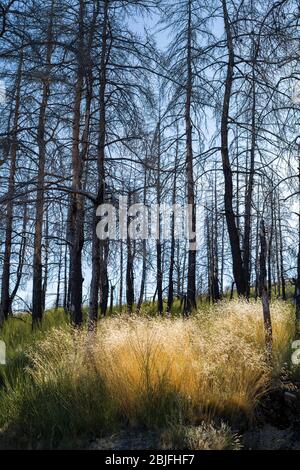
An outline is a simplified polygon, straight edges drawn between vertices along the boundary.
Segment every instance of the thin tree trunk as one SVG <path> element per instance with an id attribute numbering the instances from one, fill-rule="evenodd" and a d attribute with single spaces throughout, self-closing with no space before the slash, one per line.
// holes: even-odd
<path id="1" fill-rule="evenodd" d="M 44 203 L 44 190 L 45 172 L 46 150 L 46 138 L 45 134 L 46 126 L 46 113 L 50 92 L 50 75 L 51 61 L 53 49 L 53 27 L 54 5 L 55 1 L 53 0 L 51 5 L 51 9 L 49 23 L 47 38 L 46 69 L 46 74 L 43 79 L 42 98 L 39 114 L 37 134 L 38 156 L 37 196 L 35 211 L 34 255 L 33 260 L 33 285 L 32 308 L 32 328 L 38 326 L 42 319 L 43 311 L 43 296 L 42 273 L 42 249 L 43 227 Z"/>
<path id="2" fill-rule="evenodd" d="M 193 163 L 192 129 L 191 110 L 192 86 L 193 88 L 192 78 L 193 74 L 192 69 L 192 2 L 189 0 L 188 5 L 187 45 L 187 79 L 185 105 L 185 120 L 186 142 L 186 167 L 187 189 L 187 198 L 188 204 L 191 210 L 189 225 L 190 231 L 193 233 L 189 233 L 189 244 L 193 245 L 196 241 L 192 236 L 196 230 L 196 216 L 195 201 L 194 186 Z M 189 315 L 194 307 L 196 308 L 196 248 L 189 246 L 188 253 L 187 295 L 187 300 L 186 304 L 185 315 Z"/>
<path id="3" fill-rule="evenodd" d="M 57 285 L 56 295 L 55 308 L 57 311 L 60 305 L 60 294 L 61 280 L 62 262 L 62 246 L 60 246 L 59 256 L 58 265 Z"/>
<path id="4" fill-rule="evenodd" d="M 160 211 L 161 199 L 161 184 L 160 180 L 161 176 L 160 174 L 161 168 L 161 123 L 160 110 L 159 113 L 159 119 L 157 129 L 157 163 L 158 161 L 156 192 L 158 211 L 157 218 L 158 216 L 158 232 L 156 244 L 157 277 L 157 310 L 158 314 L 163 315 L 163 296 L 162 289 L 163 283 L 162 260 L 162 253 L 161 230 L 161 215 Z"/>
<path id="5" fill-rule="evenodd" d="M 11 315 L 12 311 L 12 305 L 15 297 L 17 293 L 21 282 L 23 272 L 26 250 L 26 246 L 27 240 L 26 233 L 28 222 L 28 213 L 27 202 L 25 202 L 23 220 L 22 234 L 22 238 L 19 253 L 19 258 L 18 262 L 17 275 L 15 285 L 10 296 L 9 305 L 10 303 L 10 310 L 9 312 Z"/>
<path id="6" fill-rule="evenodd" d="M 123 242 L 124 241 L 120 240 L 120 282 L 119 301 L 119 305 L 120 309 L 122 308 L 123 300 Z"/>
<path id="7" fill-rule="evenodd" d="M 283 275 L 285 274 L 284 269 L 284 265 L 283 258 L 284 260 L 283 253 L 283 241 L 282 232 L 281 215 L 280 204 L 278 201 L 278 214 L 279 234 L 279 250 L 280 264 L 281 284 L 282 299 L 286 301 L 286 299 L 285 276 Z"/>
<path id="8" fill-rule="evenodd" d="M 225 235 L 225 221 L 223 216 L 222 218 L 222 230 L 221 249 L 221 275 L 220 273 L 221 281 L 221 295 L 222 299 L 224 295 L 224 279 L 225 259 L 225 239 L 224 241 Z"/>
<path id="9" fill-rule="evenodd" d="M 223 171 L 224 175 L 225 191 L 224 197 L 225 211 L 231 250 L 233 266 L 233 273 L 238 294 L 243 296 L 246 295 L 246 274 L 244 269 L 240 245 L 240 237 L 237 227 L 236 220 L 233 208 L 233 188 L 232 171 L 229 156 L 229 144 L 228 140 L 229 126 L 229 117 L 230 101 L 232 90 L 235 58 L 234 57 L 233 41 L 226 0 L 222 0 L 225 30 L 227 39 L 228 58 L 227 71 L 225 86 L 221 124 L 221 150 Z"/>
<path id="10" fill-rule="evenodd" d="M 253 39 L 252 50 L 253 57 L 252 64 L 252 96 L 251 119 L 251 137 L 250 160 L 249 176 L 247 182 L 245 204 L 244 234 L 243 246 L 244 252 L 244 265 L 246 280 L 246 296 L 249 300 L 250 293 L 251 273 L 251 233 L 252 217 L 251 213 L 254 182 L 255 162 L 256 132 L 256 87 L 255 83 L 256 77 L 255 71 L 256 63 L 257 50 Z"/>
<path id="11" fill-rule="evenodd" d="M 113 313 L 114 297 L 114 293 L 115 285 L 114 287 L 111 283 L 110 294 L 110 315 L 114 314 Z"/>
<path id="12" fill-rule="evenodd" d="M 300 214 L 298 214 L 298 244 L 297 265 L 297 276 L 295 285 L 295 289 L 296 315 L 296 329 L 297 335 L 300 335 Z M 300 154 L 299 156 L 299 170 L 298 181 L 299 201 L 300 199 Z"/>
<path id="13" fill-rule="evenodd" d="M 108 303 L 109 291 L 109 287 L 108 272 L 107 270 L 108 266 L 108 262 L 109 246 L 108 241 L 103 241 L 100 245 L 100 277 L 99 282 L 100 282 L 99 286 L 100 290 L 100 310 L 101 316 L 106 316 Z"/>
<path id="14" fill-rule="evenodd" d="M 175 250 L 175 215 L 173 210 L 171 221 L 171 236 L 170 259 L 169 273 L 168 288 L 167 310 L 167 314 L 171 312 L 173 303 L 174 295 L 174 285 L 173 276 L 174 272 Z M 178 151 L 178 128 L 177 131 L 177 135 L 174 168 L 173 190 L 172 193 L 172 204 L 175 208 L 176 201 L 177 181 L 177 177 Z"/>
<path id="15" fill-rule="evenodd" d="M 107 80 L 107 62 L 108 46 L 107 41 L 109 21 L 109 17 L 108 13 L 109 7 L 109 0 L 103 0 L 103 22 L 101 38 L 100 71 L 99 106 L 99 135 L 97 149 L 97 165 L 98 189 L 94 211 L 94 221 L 92 229 L 92 276 L 90 289 L 89 312 L 89 330 L 95 329 L 98 316 L 99 295 L 100 273 L 100 249 L 101 243 L 96 234 L 96 227 L 98 222 L 98 218 L 96 214 L 96 210 L 98 206 L 104 203 L 105 197 L 105 151 L 106 129 L 106 104 L 105 99 Z"/>
<path id="16" fill-rule="evenodd" d="M 254 297 L 256 301 L 259 296 L 261 296 L 260 288 L 259 273 L 260 270 L 259 265 L 259 242 L 260 226 L 260 222 L 259 217 L 257 217 L 256 228 L 256 239 L 255 260 L 255 288 Z M 259 202 L 259 187 L 258 189 L 258 204 Z"/>
<path id="17" fill-rule="evenodd" d="M 134 248 L 133 244 L 134 240 L 131 240 L 128 229 L 130 221 L 130 217 L 128 217 L 127 222 L 127 252 L 126 275 L 126 300 L 128 313 L 131 314 L 133 310 L 134 298 L 134 272 L 133 268 L 134 256 Z M 130 207 L 131 204 L 131 195 L 129 192 L 129 196 L 128 201 Z"/>
<path id="18" fill-rule="evenodd" d="M 68 264 L 69 266 L 68 259 L 68 248 L 67 243 L 65 247 L 64 258 L 64 299 L 63 304 L 64 310 L 67 314 L 68 309 L 69 311 L 68 296 L 68 277 L 69 279 L 68 272 Z"/>
<path id="19" fill-rule="evenodd" d="M 217 182 L 216 169 L 215 167 L 214 180 L 214 192 L 213 205 L 214 211 L 213 224 L 213 228 L 212 232 L 213 236 L 213 254 L 212 252 L 213 258 L 213 300 L 216 302 L 220 300 L 219 276 L 218 241 L 218 216 L 217 193 Z"/>
<path id="20" fill-rule="evenodd" d="M 13 199 L 13 194 L 15 187 L 15 181 L 18 145 L 18 129 L 20 106 L 20 96 L 23 61 L 23 54 L 21 53 L 17 74 L 15 90 L 15 103 L 13 125 L 10 142 L 10 167 L 8 183 L 8 191 L 9 195 L 6 210 L 5 244 L 3 263 L 1 290 L 0 317 L 0 327 L 3 322 L 7 318 L 11 308 L 10 303 L 10 268 L 11 252 L 12 236 L 14 212 Z"/>
<path id="21" fill-rule="evenodd" d="M 296 328 L 297 334 L 300 334 L 300 216 L 299 214 L 299 218 L 298 239 L 298 244 L 297 265 L 297 275 L 295 287 L 295 292 L 296 312 Z"/>
<path id="22" fill-rule="evenodd" d="M 82 188 L 83 163 L 80 152 L 80 137 L 81 107 L 83 90 L 84 68 L 83 58 L 86 51 L 84 49 L 84 18 L 85 12 L 84 1 L 80 0 L 78 16 L 78 36 L 77 67 L 72 126 L 72 185 L 71 222 L 72 241 L 70 245 L 70 271 L 71 311 L 72 321 L 75 326 L 80 326 L 83 320 L 82 309 L 82 287 L 83 283 L 82 268 L 82 253 L 84 237 L 83 232 L 83 198 L 80 192 Z"/>
<path id="23" fill-rule="evenodd" d="M 211 232 L 209 216 L 208 207 L 205 219 L 206 238 L 207 254 L 207 284 L 208 282 L 207 298 L 208 302 L 211 302 L 212 298 L 212 262 L 211 255 L 212 251 L 211 244 Z"/>
<path id="24" fill-rule="evenodd" d="M 274 217 L 275 233 L 275 254 L 276 274 L 276 281 L 275 285 L 277 286 L 277 298 L 280 298 L 281 294 L 281 279 L 280 272 L 279 241 L 279 236 L 278 219 L 277 202 L 274 195 L 274 209 L 275 213 Z"/>
<path id="25" fill-rule="evenodd" d="M 272 362 L 272 328 L 270 311 L 268 290 L 267 287 L 267 281 L 266 277 L 267 273 L 266 266 L 266 255 L 267 251 L 266 240 L 266 235 L 264 221 L 265 220 L 261 219 L 260 224 L 260 284 L 262 300 L 263 312 L 264 327 L 265 333 L 265 341 L 266 345 L 267 357 L 268 362 Z"/>
<path id="26" fill-rule="evenodd" d="M 44 241 L 45 239 L 44 248 L 44 272 L 42 290 L 42 307 L 43 311 L 45 310 L 46 306 L 46 298 L 48 283 L 48 274 L 49 252 L 49 224 L 48 209 L 46 212 L 45 230 L 45 234 Z"/>
<path id="27" fill-rule="evenodd" d="M 177 282 L 177 296 L 179 296 L 180 295 L 182 290 L 181 277 L 181 273 L 180 269 L 181 265 L 180 258 L 180 240 L 177 240 L 176 247 L 176 256 L 177 262 L 176 266 Z"/>
<path id="28" fill-rule="evenodd" d="M 269 236 L 268 251 L 267 263 L 268 267 L 268 293 L 270 300 L 272 296 L 272 263 L 273 249 L 272 251 L 273 245 L 274 224 L 274 207 L 273 200 L 274 202 L 273 194 L 271 194 L 271 202 L 270 206 L 271 216 L 271 223 Z"/>
<path id="29" fill-rule="evenodd" d="M 142 243 L 142 264 L 141 283 L 139 297 L 137 305 L 137 313 L 139 313 L 141 309 L 144 296 L 145 286 L 146 281 L 147 261 L 147 248 L 146 239 L 143 238 Z M 146 205 L 146 198 L 147 178 L 147 174 L 146 169 L 145 167 L 144 180 L 144 187 L 143 200 L 143 204 Z"/>
<path id="30" fill-rule="evenodd" d="M 134 301 L 134 282 L 133 267 L 133 263 L 134 255 L 133 254 L 132 243 L 128 236 L 127 245 L 127 258 L 126 279 L 126 299 L 128 311 L 130 313 L 132 313 Z"/>

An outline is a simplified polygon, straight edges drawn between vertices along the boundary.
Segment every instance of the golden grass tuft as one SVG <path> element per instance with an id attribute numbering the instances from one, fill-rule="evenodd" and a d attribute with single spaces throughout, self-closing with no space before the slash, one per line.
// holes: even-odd
<path id="1" fill-rule="evenodd" d="M 282 368 L 290 342 L 294 334 L 294 320 L 289 306 L 280 302 L 273 303 L 271 307 L 274 333 L 274 359 L 272 372 L 265 361 L 264 334 L 261 307 L 260 303 L 236 301 L 220 303 L 205 314 L 201 314 L 187 320 L 181 319 L 141 318 L 137 317 L 109 319 L 99 331 L 93 349 L 93 359 L 98 372 L 103 376 L 112 396 L 117 400 L 128 419 L 135 419 L 140 405 L 142 408 L 149 397 L 157 397 L 163 392 L 169 394 L 173 393 L 193 408 L 196 421 L 207 413 L 231 415 L 241 411 L 250 417 L 258 400 L 270 385 L 271 375 L 279 373 Z"/>
<path id="2" fill-rule="evenodd" d="M 22 390 L 8 390 L 7 404 L 15 410 L 14 420 L 29 420 L 31 427 L 47 416 L 49 421 L 38 432 L 42 433 L 52 426 L 59 426 L 60 412 L 64 417 L 64 425 L 73 428 L 75 433 L 87 432 L 99 432 L 99 422 L 103 429 L 111 420 L 119 426 L 123 424 L 155 426 L 164 426 L 174 423 L 200 424 L 203 419 L 220 418 L 230 419 L 236 416 L 252 417 L 259 398 L 271 388 L 272 378 L 278 377 L 284 365 L 294 333 L 294 319 L 291 308 L 288 304 L 278 301 L 271 304 L 274 339 L 273 369 L 266 363 L 261 303 L 233 301 L 221 303 L 188 319 L 126 316 L 113 317 L 100 321 L 96 336 L 89 336 L 86 331 L 79 332 L 67 327 L 50 331 L 47 337 L 33 345 L 28 351 L 29 364 Z M 3 422 L 3 405 L 0 412 Z M 43 404 L 43 395 L 48 402 Z"/>

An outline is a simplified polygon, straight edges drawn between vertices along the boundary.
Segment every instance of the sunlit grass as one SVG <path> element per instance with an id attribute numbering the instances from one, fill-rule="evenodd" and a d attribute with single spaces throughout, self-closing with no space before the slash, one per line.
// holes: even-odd
<path id="1" fill-rule="evenodd" d="M 46 321 L 42 331 L 31 336 L 29 320 L 6 326 L 2 333 L 8 342 L 8 360 L 14 363 L 14 372 L 0 392 L 0 426 L 7 432 L 25 433 L 34 440 L 50 440 L 53 446 L 65 439 L 78 439 L 82 436 L 98 436 L 125 425 L 160 429 L 178 424 L 197 425 L 213 419 L 224 419 L 229 422 L 237 417 L 247 420 L 251 420 L 260 399 L 273 385 L 283 369 L 294 333 L 294 318 L 291 307 L 287 303 L 275 302 L 271 305 L 274 339 L 273 367 L 266 363 L 261 304 L 253 302 L 231 301 L 204 308 L 189 319 L 141 316 L 115 315 L 100 321 L 95 335 L 88 334 L 86 330 L 75 331 L 68 325 L 63 312 L 52 312 Z M 15 361 L 19 354 L 23 358 L 21 362 Z"/>

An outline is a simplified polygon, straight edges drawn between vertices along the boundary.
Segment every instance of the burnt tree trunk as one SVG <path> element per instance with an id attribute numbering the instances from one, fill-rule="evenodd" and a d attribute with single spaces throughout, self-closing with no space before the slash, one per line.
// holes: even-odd
<path id="1" fill-rule="evenodd" d="M 60 298 L 61 296 L 61 291 L 60 293 L 61 288 L 61 284 L 62 266 L 62 246 L 61 244 L 59 251 L 58 267 L 57 284 L 56 295 L 55 308 L 57 311 L 61 304 Z"/>
<path id="2" fill-rule="evenodd" d="M 219 278 L 219 262 L 218 239 L 218 216 L 217 193 L 217 178 L 216 169 L 215 167 L 214 182 L 214 188 L 213 207 L 214 211 L 213 216 L 213 231 L 212 229 L 213 239 L 212 249 L 213 251 L 212 255 L 213 261 L 213 267 L 212 271 L 213 277 L 212 284 L 213 282 L 213 301 L 215 302 L 219 301 L 221 297 L 220 293 Z"/>
<path id="3" fill-rule="evenodd" d="M 9 302 L 10 306 L 9 314 L 10 313 L 11 315 L 12 311 L 12 306 L 15 296 L 16 296 L 21 282 L 23 271 L 25 259 L 27 239 L 26 233 L 28 224 L 28 218 L 29 220 L 28 213 L 27 202 L 25 202 L 23 220 L 22 234 L 22 238 L 20 246 L 18 264 L 17 271 L 16 276 L 17 274 L 15 285 L 10 296 Z"/>
<path id="4" fill-rule="evenodd" d="M 46 210 L 45 230 L 44 243 L 44 271 L 42 289 L 42 307 L 43 311 L 45 310 L 46 306 L 46 297 L 48 285 L 49 257 L 49 219 L 48 210 Z"/>
<path id="5" fill-rule="evenodd" d="M 100 242 L 100 277 L 99 282 L 100 282 L 99 286 L 100 290 L 100 310 L 101 316 L 106 316 L 107 310 L 109 293 L 109 289 L 108 270 L 107 271 L 108 264 L 109 244 L 107 240 Z"/>
<path id="6" fill-rule="evenodd" d="M 114 298 L 114 294 L 115 286 L 111 284 L 110 291 L 110 315 L 114 314 L 113 313 Z"/>
<path id="7" fill-rule="evenodd" d="M 162 253 L 161 230 L 161 215 L 160 211 L 161 197 L 161 167 L 161 129 L 160 114 L 157 129 L 157 175 L 156 194 L 158 210 L 157 217 L 157 227 L 158 231 L 156 245 L 157 277 L 157 310 L 158 314 L 163 315 L 163 283 L 162 260 Z"/>
<path id="8" fill-rule="evenodd" d="M 13 126 L 11 134 L 9 147 L 10 151 L 10 166 L 8 182 L 8 200 L 6 208 L 5 246 L 4 251 L 3 265 L 1 289 L 0 320 L 0 326 L 7 317 L 10 311 L 10 270 L 11 250 L 14 212 L 13 199 L 13 194 L 15 187 L 15 179 L 17 158 L 18 142 L 18 129 L 20 105 L 20 99 L 21 83 L 23 60 L 23 54 L 21 54 L 17 75 L 15 89 L 15 102 L 13 122 Z"/>
<path id="9" fill-rule="evenodd" d="M 299 220 L 298 239 L 298 244 L 297 265 L 297 275 L 295 288 L 295 292 L 296 312 L 296 322 L 297 334 L 299 334 L 300 332 L 300 214 L 299 216 Z"/>
<path id="10" fill-rule="evenodd" d="M 123 242 L 124 241 L 120 240 L 120 281 L 119 300 L 119 305 L 120 309 L 122 309 L 123 297 Z"/>
<path id="11" fill-rule="evenodd" d="M 101 37 L 100 72 L 99 103 L 99 134 L 97 148 L 97 167 L 98 189 L 95 202 L 94 213 L 94 220 L 92 228 L 92 276 L 90 288 L 89 311 L 89 330 L 95 329 L 98 316 L 99 296 L 100 274 L 100 248 L 102 241 L 99 240 L 96 233 L 96 227 L 99 219 L 96 213 L 97 207 L 105 202 L 105 151 L 106 129 L 106 100 L 105 100 L 107 80 L 108 39 L 109 17 L 109 0 L 103 0 L 103 23 Z"/>
<path id="12" fill-rule="evenodd" d="M 188 262 L 187 285 L 187 299 L 184 314 L 189 315 L 194 307 L 196 309 L 196 248 L 195 246 L 196 240 L 192 234 L 194 234 L 196 230 L 196 216 L 195 201 L 194 186 L 193 163 L 192 127 L 191 113 L 193 81 L 192 62 L 192 2 L 189 0 L 188 5 L 187 43 L 187 78 L 185 104 L 185 121 L 186 143 L 186 170 L 187 192 L 187 201 L 191 212 L 189 216 L 189 237 Z"/>
<path id="13" fill-rule="evenodd" d="M 39 113 L 37 134 L 38 156 L 37 196 L 35 210 L 34 254 L 33 261 L 33 285 L 32 308 L 32 327 L 34 328 L 39 325 L 42 319 L 43 311 L 43 283 L 42 260 L 43 217 L 44 215 L 44 193 L 46 150 L 46 114 L 50 93 L 50 79 L 51 61 L 53 50 L 53 30 L 54 0 L 52 2 L 48 29 L 47 40 L 46 65 L 46 72 L 42 82 L 42 98 Z"/>
<path id="14" fill-rule="evenodd" d="M 134 256 L 134 251 L 133 242 L 130 238 L 129 233 L 127 236 L 127 253 L 126 276 L 126 300 L 128 312 L 129 313 L 131 314 L 133 310 L 134 298 L 134 272 L 133 268 Z"/>
<path id="15" fill-rule="evenodd" d="M 297 276 L 295 285 L 295 289 L 296 315 L 296 331 L 298 336 L 300 333 L 300 212 L 298 215 L 298 244 L 297 265 Z M 298 167 L 299 174 L 298 187 L 299 195 L 298 197 L 300 201 L 300 153 L 299 155 L 299 169 Z"/>
<path id="16" fill-rule="evenodd" d="M 246 281 L 246 296 L 249 300 L 250 294 L 251 270 L 251 239 L 252 217 L 252 201 L 254 184 L 255 162 L 256 132 L 256 83 L 255 85 L 256 76 L 255 69 L 258 49 L 253 40 L 252 49 L 253 58 L 252 61 L 252 75 L 251 79 L 252 83 L 252 94 L 251 117 L 251 137 L 250 160 L 249 176 L 248 177 L 246 190 L 245 205 L 244 232 L 243 246 L 244 252 L 244 260 L 243 258 Z"/>
<path id="17" fill-rule="evenodd" d="M 175 253 L 175 214 L 173 209 L 171 220 L 171 235 L 170 258 L 169 275 L 168 284 L 168 288 L 167 309 L 167 313 L 171 313 L 174 297 L 174 282 L 173 277 L 174 273 Z M 178 153 L 178 128 L 177 130 L 177 134 L 176 149 L 174 167 L 174 174 L 172 196 L 172 203 L 174 209 L 176 202 L 177 180 L 177 175 Z"/>
<path id="18" fill-rule="evenodd" d="M 274 198 L 272 193 L 270 196 L 270 203 L 271 221 L 269 237 L 268 248 L 267 264 L 268 268 L 268 293 L 270 300 L 272 296 L 272 267 L 273 247 L 274 225 L 274 203 L 273 205 Z"/>
<path id="19" fill-rule="evenodd" d="M 265 340 L 268 362 L 272 361 L 272 327 L 270 310 L 269 299 L 267 284 L 267 279 L 266 258 L 267 252 L 266 233 L 265 228 L 264 221 L 265 220 L 261 219 L 260 224 L 260 285 L 262 302 L 263 312 L 263 317 L 265 336 Z"/>
<path id="20" fill-rule="evenodd" d="M 226 0 L 222 0 L 223 9 L 224 23 L 227 41 L 228 56 L 227 73 L 225 85 L 221 123 L 221 150 L 225 189 L 224 199 L 226 219 L 230 243 L 233 266 L 233 274 L 238 294 L 245 297 L 247 290 L 246 274 L 244 268 L 240 245 L 240 237 L 236 222 L 236 218 L 233 208 L 233 186 L 232 171 L 229 156 L 229 144 L 228 140 L 229 126 L 229 119 L 230 101 L 234 76 L 234 67 L 235 63 L 233 39 L 228 13 Z"/>
<path id="21" fill-rule="evenodd" d="M 72 240 L 70 246 L 70 292 L 71 314 L 72 321 L 75 326 L 80 326 L 83 320 L 82 309 L 82 286 L 83 282 L 82 269 L 82 252 L 84 235 L 83 234 L 83 198 L 80 193 L 82 186 L 83 163 L 80 151 L 80 135 L 81 113 L 81 105 L 83 96 L 84 66 L 84 18 L 85 10 L 83 0 L 80 0 L 78 16 L 78 35 L 77 39 L 78 43 L 76 82 L 74 100 L 72 127 L 72 187 L 71 218 L 70 217 L 71 226 Z"/>
<path id="22" fill-rule="evenodd" d="M 142 243 L 142 266 L 141 281 L 139 297 L 137 305 L 137 313 L 139 313 L 141 309 L 145 291 L 146 278 L 147 268 L 147 245 L 146 240 L 147 239 L 143 238 Z M 144 180 L 144 181 L 143 204 L 146 205 L 146 196 L 147 178 L 147 174 L 146 169 L 145 167 Z"/>

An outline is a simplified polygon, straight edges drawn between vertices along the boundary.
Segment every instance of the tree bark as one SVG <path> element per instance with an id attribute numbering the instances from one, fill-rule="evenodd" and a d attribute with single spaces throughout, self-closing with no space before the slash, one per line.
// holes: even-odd
<path id="1" fill-rule="evenodd" d="M 161 215 L 160 211 L 161 199 L 161 161 L 161 124 L 160 109 L 159 111 L 159 119 L 157 129 L 157 173 L 156 194 L 158 210 L 158 215 L 157 213 L 158 221 L 158 232 L 156 244 L 156 254 L 157 270 L 156 274 L 157 292 L 157 310 L 158 314 L 163 315 L 163 283 L 162 260 L 162 253 L 161 230 Z"/>
<path id="2" fill-rule="evenodd" d="M 240 245 L 240 237 L 237 227 L 236 220 L 233 208 L 233 188 L 232 171 L 229 156 L 229 144 L 228 140 L 230 100 L 231 96 L 234 77 L 234 62 L 235 62 L 233 41 L 226 0 L 222 0 L 224 21 L 227 42 L 228 56 L 227 73 L 225 85 L 221 123 L 221 148 L 222 162 L 224 177 L 225 191 L 224 198 L 226 219 L 231 249 L 233 268 L 233 274 L 238 294 L 245 297 L 247 289 L 246 275 L 243 263 Z"/>
<path id="3" fill-rule="evenodd" d="M 243 248 L 244 250 L 244 257 L 243 261 L 244 265 L 246 281 L 246 296 L 249 300 L 250 294 L 251 272 L 251 246 L 252 210 L 252 202 L 254 183 L 255 161 L 256 135 L 256 82 L 255 84 L 256 76 L 255 72 L 257 53 L 257 48 L 253 39 L 252 50 L 253 57 L 252 62 L 252 95 L 251 118 L 251 137 L 250 160 L 249 176 L 248 178 L 246 190 L 245 205 L 244 232 Z"/>
<path id="4" fill-rule="evenodd" d="M 101 243 L 100 241 L 100 277 L 99 282 L 100 282 L 99 286 L 100 290 L 100 310 L 101 316 L 106 316 L 108 303 L 109 291 L 108 267 L 108 259 L 109 245 L 108 241 L 104 241 Z"/>
<path id="5" fill-rule="evenodd" d="M 267 251 L 266 240 L 266 233 L 265 228 L 264 221 L 265 220 L 261 219 L 260 224 L 260 284 L 262 301 L 265 338 L 267 357 L 268 362 L 272 362 L 272 341 L 273 343 L 272 334 L 272 327 L 270 311 L 268 290 L 267 285 L 266 255 Z"/>
<path id="6" fill-rule="evenodd" d="M 8 183 L 8 189 L 9 197 L 7 202 L 6 211 L 5 243 L 2 277 L 1 290 L 0 317 L 0 326 L 8 316 L 11 308 L 10 301 L 10 273 L 11 251 L 13 224 L 14 210 L 13 199 L 13 195 L 15 187 L 15 181 L 18 145 L 18 128 L 20 108 L 20 100 L 21 84 L 23 61 L 23 53 L 21 52 L 16 81 L 15 90 L 15 104 L 13 122 L 13 126 L 10 141 L 10 167 Z"/>
<path id="7" fill-rule="evenodd" d="M 123 299 L 123 242 L 124 241 L 120 240 L 120 281 L 119 300 L 119 305 L 120 309 L 122 309 Z"/>
<path id="8" fill-rule="evenodd" d="M 22 238 L 20 246 L 17 273 L 16 281 L 9 300 L 10 308 L 9 312 L 11 315 L 12 311 L 12 305 L 19 288 L 21 282 L 23 271 L 25 259 L 27 239 L 26 233 L 28 222 L 28 211 L 27 202 L 25 202 L 24 209 L 23 221 L 22 234 Z"/>
<path id="9" fill-rule="evenodd" d="M 43 219 L 44 213 L 44 189 L 45 173 L 46 151 L 46 139 L 45 135 L 46 125 L 46 113 L 50 92 L 50 75 L 51 61 L 53 49 L 53 21 L 55 0 L 53 0 L 51 6 L 47 38 L 46 67 L 46 74 L 42 81 L 42 98 L 39 113 L 37 134 L 38 158 L 37 196 L 35 210 L 34 254 L 33 261 L 33 285 L 32 308 L 32 328 L 38 326 L 42 320 L 43 311 L 42 258 Z"/>
<path id="10" fill-rule="evenodd" d="M 174 282 L 173 277 L 174 273 L 175 253 L 175 215 L 173 210 L 171 220 L 171 235 L 170 258 L 169 272 L 168 287 L 167 309 L 167 313 L 171 313 L 174 297 Z M 175 155 L 174 170 L 173 186 L 172 197 L 172 204 L 174 208 L 176 202 L 177 180 L 177 175 L 178 153 L 178 128 L 177 130 L 177 135 Z"/>
<path id="11" fill-rule="evenodd" d="M 141 281 L 139 297 L 137 305 L 137 313 L 139 313 L 141 309 L 144 296 L 146 280 L 147 264 L 147 244 L 146 239 L 142 239 L 142 266 Z M 146 199 L 147 177 L 147 172 L 145 167 L 144 174 L 144 187 L 143 200 L 143 204 L 146 205 Z"/>
<path id="12" fill-rule="evenodd" d="M 195 201 L 194 186 L 193 163 L 192 129 L 191 110 L 191 104 L 193 83 L 192 82 L 193 77 L 192 66 L 192 1 L 189 0 L 188 5 L 187 45 L 187 77 L 185 105 L 185 120 L 186 142 L 186 167 L 187 189 L 187 200 L 188 204 L 191 209 L 191 219 L 189 223 L 190 228 L 189 232 L 195 233 L 196 229 L 196 216 Z M 186 307 L 184 313 L 185 315 L 189 315 L 194 308 L 196 308 L 196 248 L 189 246 L 196 243 L 196 239 L 189 233 L 188 265 L 187 296 Z"/>
<path id="13" fill-rule="evenodd" d="M 100 274 L 100 248 L 102 241 L 99 240 L 96 233 L 96 228 L 98 221 L 96 214 L 96 210 L 98 206 L 104 203 L 105 197 L 105 151 L 106 129 L 106 106 L 105 99 L 107 80 L 108 29 L 109 25 L 109 0 L 103 0 L 103 22 L 101 38 L 100 71 L 99 104 L 99 134 L 97 148 L 97 166 L 98 188 L 95 205 L 92 232 L 92 276 L 90 289 L 89 312 L 89 327 L 91 330 L 95 329 L 98 316 L 99 296 Z"/>
<path id="14" fill-rule="evenodd" d="M 80 326 L 83 320 L 82 309 L 82 287 L 83 283 L 82 266 L 82 253 L 84 238 L 83 228 L 84 210 L 84 202 L 80 191 L 82 187 L 83 163 L 80 152 L 80 137 L 81 107 L 83 91 L 84 71 L 84 59 L 85 55 L 84 44 L 84 18 L 85 10 L 83 0 L 80 0 L 78 16 L 78 33 L 77 42 L 78 40 L 76 83 L 75 90 L 72 128 L 72 184 L 71 219 L 70 217 L 71 227 L 70 260 L 70 291 L 71 313 L 72 321 L 75 326 Z"/>
<path id="15" fill-rule="evenodd" d="M 296 315 L 296 329 L 297 335 L 300 335 L 300 214 L 298 214 L 298 244 L 297 265 L 297 276 L 295 285 L 295 289 Z M 298 179 L 298 189 L 299 193 L 298 197 L 300 200 L 300 153 L 299 155 L 299 159 L 298 163 L 299 165 L 298 172 L 299 170 Z"/>
<path id="16" fill-rule="evenodd" d="M 42 289 L 42 310 L 44 311 L 46 307 L 46 298 L 48 283 L 48 274 L 49 252 L 49 221 L 48 210 L 46 210 L 45 230 L 44 243 L 44 271 Z"/>

